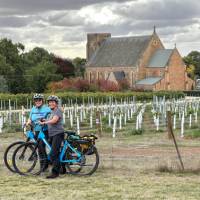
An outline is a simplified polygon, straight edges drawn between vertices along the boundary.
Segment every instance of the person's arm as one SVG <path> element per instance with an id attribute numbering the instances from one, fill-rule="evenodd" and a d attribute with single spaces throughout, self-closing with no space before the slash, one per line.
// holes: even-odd
<path id="1" fill-rule="evenodd" d="M 30 125 L 32 122 L 30 118 L 29 118 L 26 123 L 26 126 Z"/>
<path id="2" fill-rule="evenodd" d="M 55 115 L 54 115 L 52 119 L 42 122 L 40 122 L 41 125 L 50 124 L 56 124 L 58 122 L 59 118 L 59 116 Z"/>
<path id="3" fill-rule="evenodd" d="M 26 126 L 30 125 L 32 123 L 31 119 L 32 113 L 32 109 L 29 115 L 29 117 L 26 123 Z"/>

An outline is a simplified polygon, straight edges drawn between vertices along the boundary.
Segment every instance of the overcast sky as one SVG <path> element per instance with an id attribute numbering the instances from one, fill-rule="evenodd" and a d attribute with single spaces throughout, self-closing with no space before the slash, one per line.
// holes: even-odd
<path id="1" fill-rule="evenodd" d="M 200 0 L 128 0 L 130 1 L 122 0 L 0 0 L 0 38 L 6 37 L 16 42 L 22 42 L 28 51 L 36 46 L 44 47 L 49 51 L 63 57 L 73 58 L 78 56 L 85 57 L 85 50 L 87 33 L 98 32 L 109 32 L 114 36 L 124 36 L 145 35 L 152 34 L 154 25 L 156 25 L 156 30 L 160 37 L 166 48 L 174 48 L 175 42 L 182 56 L 187 55 L 190 51 L 195 50 L 200 51 Z"/>

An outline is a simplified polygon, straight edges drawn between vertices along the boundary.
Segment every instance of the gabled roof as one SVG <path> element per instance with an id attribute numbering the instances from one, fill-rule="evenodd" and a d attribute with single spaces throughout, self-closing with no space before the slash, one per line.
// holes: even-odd
<path id="1" fill-rule="evenodd" d="M 125 37 L 107 38 L 96 51 L 88 62 L 87 66 L 92 67 L 114 67 L 131 66 L 135 66 L 140 57 L 140 56 L 144 51 L 150 40 L 152 36 L 152 35 L 148 36 L 143 36 L 129 37 Z"/>
<path id="2" fill-rule="evenodd" d="M 121 80 L 125 79 L 125 73 L 122 71 L 115 71 L 114 73 L 113 71 L 114 77 L 115 75 L 116 80 Z"/>
<path id="3" fill-rule="evenodd" d="M 159 77 L 149 77 L 144 79 L 143 79 L 137 82 L 136 81 L 136 85 L 153 85 L 158 82 L 163 78 Z"/>
<path id="4" fill-rule="evenodd" d="M 173 49 L 161 49 L 163 50 L 158 50 L 154 53 L 149 62 L 148 67 L 164 67 L 166 66 L 171 55 L 173 51 Z"/>

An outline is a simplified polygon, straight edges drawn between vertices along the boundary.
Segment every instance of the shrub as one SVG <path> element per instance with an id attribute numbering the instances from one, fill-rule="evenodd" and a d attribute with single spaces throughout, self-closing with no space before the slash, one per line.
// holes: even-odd
<path id="1" fill-rule="evenodd" d="M 102 130 L 105 131 L 107 133 L 111 133 L 112 131 L 112 127 L 106 127 Z"/>
<path id="2" fill-rule="evenodd" d="M 12 124 L 10 125 L 9 123 L 5 123 L 3 127 L 3 131 L 9 133 L 13 133 L 22 131 L 21 125 L 19 124 Z"/>
<path id="3" fill-rule="evenodd" d="M 117 84 L 111 81 L 102 79 L 97 82 L 97 83 L 99 87 L 99 90 L 103 92 L 107 92 L 111 91 L 116 92 L 120 90 L 120 86 Z"/>
<path id="4" fill-rule="evenodd" d="M 124 80 L 117 81 L 119 82 L 120 90 L 128 90 L 130 87 L 128 82 L 127 79 L 122 79 Z"/>
<path id="5" fill-rule="evenodd" d="M 133 129 L 129 131 L 129 134 L 132 135 L 142 135 L 142 134 L 144 130 L 142 129 L 137 129 L 139 130 Z"/>
<path id="6" fill-rule="evenodd" d="M 89 91 L 90 87 L 90 84 L 88 80 L 86 80 L 79 78 L 79 80 L 78 78 L 76 82 L 75 80 L 74 87 L 80 92 L 85 92 Z"/>

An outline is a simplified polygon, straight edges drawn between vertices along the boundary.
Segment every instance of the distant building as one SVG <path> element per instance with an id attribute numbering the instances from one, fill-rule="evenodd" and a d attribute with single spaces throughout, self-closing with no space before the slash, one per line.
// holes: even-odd
<path id="1" fill-rule="evenodd" d="M 85 78 L 91 82 L 100 79 L 110 80 L 118 83 L 119 80 L 126 79 L 131 87 L 147 90 L 191 90 L 195 82 L 187 76 L 186 67 L 176 47 L 173 49 L 165 49 L 161 41 L 154 28 L 153 34 L 146 36 L 122 37 L 111 37 L 111 33 L 93 33 L 87 35 L 87 60 Z"/>

